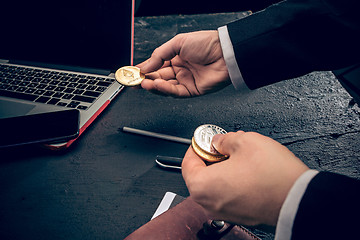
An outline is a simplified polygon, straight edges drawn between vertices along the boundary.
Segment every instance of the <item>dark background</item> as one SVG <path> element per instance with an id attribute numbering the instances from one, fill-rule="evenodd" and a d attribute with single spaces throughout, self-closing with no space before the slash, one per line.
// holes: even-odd
<path id="1" fill-rule="evenodd" d="M 184 196 L 189 195 L 179 172 L 163 170 L 157 167 L 154 161 L 156 155 L 182 157 L 187 149 L 187 145 L 125 133 L 120 130 L 125 126 L 188 138 L 192 137 L 193 132 L 197 126 L 207 123 L 215 124 L 229 131 L 255 131 L 273 138 L 284 144 L 311 168 L 338 173 L 360 179 L 359 167 L 360 155 L 358 148 L 360 144 L 360 109 L 338 82 L 331 72 L 314 72 L 303 77 L 282 82 L 245 94 L 236 91 L 230 86 L 219 92 L 205 96 L 188 99 L 177 99 L 154 95 L 141 89 L 126 88 L 72 146 L 68 150 L 61 152 L 51 152 L 37 145 L 0 150 L 0 239 L 122 239 L 150 219 L 166 191 L 171 191 Z M 244 16 L 239 12 L 208 14 L 152 16 L 138 16 L 135 21 L 135 64 L 145 60 L 157 46 L 179 33 L 203 29 L 213 29 Z M 254 229 L 263 239 L 274 239 L 271 230 Z"/>
<path id="2" fill-rule="evenodd" d="M 198 0 L 182 0 L 178 1 L 164 0 L 136 0 L 136 16 L 140 17 L 143 16 L 150 16 L 182 14 L 182 15 L 212 13 L 237 12 L 242 11 L 246 11 L 250 10 L 254 12 L 262 9 L 281 0 L 243 0 L 239 1 L 229 0 L 216 1 Z"/>

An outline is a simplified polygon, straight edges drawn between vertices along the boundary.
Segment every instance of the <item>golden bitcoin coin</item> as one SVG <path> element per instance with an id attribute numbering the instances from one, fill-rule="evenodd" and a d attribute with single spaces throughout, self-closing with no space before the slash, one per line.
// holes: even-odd
<path id="1" fill-rule="evenodd" d="M 134 66 L 125 66 L 118 69 L 115 74 L 115 79 L 121 84 L 127 86 L 135 86 L 140 85 L 145 76 L 143 73 L 141 73 L 139 68 Z"/>

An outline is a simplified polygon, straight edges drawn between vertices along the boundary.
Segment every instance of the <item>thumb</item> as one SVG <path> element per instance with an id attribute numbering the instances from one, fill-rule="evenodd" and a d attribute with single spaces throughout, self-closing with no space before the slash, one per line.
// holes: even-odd
<path id="1" fill-rule="evenodd" d="M 215 150 L 224 155 L 226 155 L 231 156 L 231 155 L 238 147 L 239 141 L 238 143 L 237 138 L 241 135 L 245 133 L 244 131 L 239 131 L 235 133 L 233 132 L 232 132 L 225 134 L 218 134 L 214 136 L 213 136 L 211 144 L 215 149 Z"/>
<path id="2" fill-rule="evenodd" d="M 140 66 L 141 72 L 146 74 L 147 73 L 153 72 L 159 69 L 163 66 L 164 62 L 170 60 L 176 56 L 180 51 L 183 40 L 183 35 L 180 34 L 171 39 L 159 47 L 154 50 L 150 58 L 142 64 Z"/>

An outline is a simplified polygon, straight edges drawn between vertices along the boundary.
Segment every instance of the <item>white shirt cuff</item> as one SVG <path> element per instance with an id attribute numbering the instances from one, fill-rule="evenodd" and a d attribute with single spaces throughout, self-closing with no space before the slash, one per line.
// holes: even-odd
<path id="1" fill-rule="evenodd" d="M 318 174 L 318 170 L 308 170 L 300 176 L 290 190 L 288 194 L 280 211 L 279 218 L 277 224 L 275 236 L 275 240 L 287 240 L 291 239 L 292 233 L 293 224 L 295 219 L 300 202 L 306 190 L 308 185 L 313 178 Z"/>
<path id="2" fill-rule="evenodd" d="M 228 71 L 231 81 L 235 89 L 241 91 L 250 91 L 243 79 L 242 75 L 239 68 L 236 60 L 234 51 L 232 43 L 229 36 L 227 26 L 225 25 L 226 26 L 219 27 L 218 30 L 219 37 L 222 49 L 223 54 Z"/>

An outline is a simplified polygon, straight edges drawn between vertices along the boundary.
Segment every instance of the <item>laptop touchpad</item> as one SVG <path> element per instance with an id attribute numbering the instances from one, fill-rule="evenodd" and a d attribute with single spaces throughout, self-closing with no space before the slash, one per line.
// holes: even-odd
<path id="1" fill-rule="evenodd" d="M 37 105 L 31 104 L 17 103 L 17 102 L 2 100 L 0 98 L 0 118 L 4 118 L 11 117 L 20 116 L 24 115 L 32 110 Z"/>

